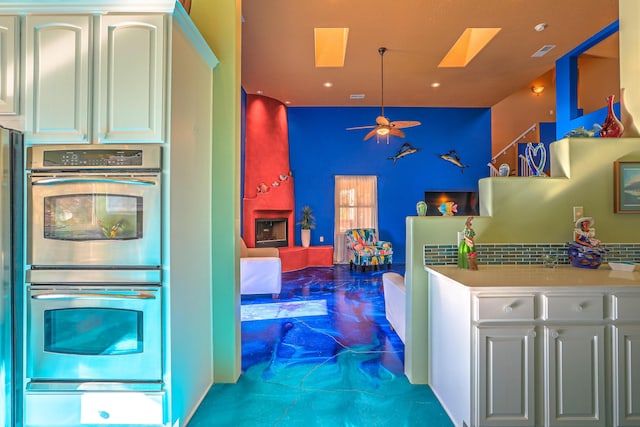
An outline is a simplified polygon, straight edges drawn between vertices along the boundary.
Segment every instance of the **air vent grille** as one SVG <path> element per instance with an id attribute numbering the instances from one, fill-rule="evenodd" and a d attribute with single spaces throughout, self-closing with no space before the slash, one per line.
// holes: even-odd
<path id="1" fill-rule="evenodd" d="M 555 45 L 545 45 L 542 47 L 537 51 L 533 54 L 530 56 L 535 57 L 541 57 L 545 55 L 554 48 L 557 46 Z"/>
<path id="2" fill-rule="evenodd" d="M 351 94 L 349 98 L 352 100 L 358 100 L 363 99 L 365 98 L 365 94 Z"/>

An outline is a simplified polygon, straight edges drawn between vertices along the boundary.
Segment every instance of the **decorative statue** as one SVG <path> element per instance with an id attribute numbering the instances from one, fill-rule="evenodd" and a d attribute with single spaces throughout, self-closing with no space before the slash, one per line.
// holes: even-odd
<path id="1" fill-rule="evenodd" d="M 600 246 L 600 241 L 597 239 L 595 239 L 595 229 L 592 228 L 594 222 L 593 218 L 589 217 L 584 217 L 576 221 L 574 232 L 574 238 L 575 242 L 581 245 L 592 247 L 596 247 Z"/>
<path id="2" fill-rule="evenodd" d="M 471 270 L 478 270 L 477 259 L 477 254 L 475 244 L 475 232 L 472 227 L 473 215 L 467 218 L 465 224 L 465 228 L 463 232 L 465 238 L 460 242 L 458 254 L 458 267 Z"/>
<path id="3" fill-rule="evenodd" d="M 576 220 L 574 231 L 574 241 L 569 243 L 568 248 L 568 255 L 570 263 L 575 267 L 596 269 L 601 265 L 606 249 L 601 246 L 601 241 L 595 238 L 595 229 L 593 228 L 594 220 L 590 217 L 584 217 Z"/>

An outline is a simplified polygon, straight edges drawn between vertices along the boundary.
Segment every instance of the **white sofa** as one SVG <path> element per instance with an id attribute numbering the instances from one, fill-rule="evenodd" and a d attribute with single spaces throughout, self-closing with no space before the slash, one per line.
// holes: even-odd
<path id="1" fill-rule="evenodd" d="M 397 273 L 393 272 L 387 272 L 382 275 L 383 285 L 383 289 L 385 304 L 385 314 L 387 319 L 404 344 L 405 342 L 406 308 L 406 295 L 404 277 Z"/>
<path id="2" fill-rule="evenodd" d="M 242 238 L 240 238 L 240 282 L 241 294 L 245 295 L 254 294 L 272 294 L 274 298 L 278 297 L 281 291 L 282 271 L 278 248 L 248 248 Z"/>

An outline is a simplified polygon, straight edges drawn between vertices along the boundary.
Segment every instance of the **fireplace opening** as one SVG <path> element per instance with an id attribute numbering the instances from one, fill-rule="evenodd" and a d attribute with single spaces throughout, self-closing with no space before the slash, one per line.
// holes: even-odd
<path id="1" fill-rule="evenodd" d="M 287 218 L 255 218 L 255 247 L 284 247 L 288 246 L 288 222 Z"/>

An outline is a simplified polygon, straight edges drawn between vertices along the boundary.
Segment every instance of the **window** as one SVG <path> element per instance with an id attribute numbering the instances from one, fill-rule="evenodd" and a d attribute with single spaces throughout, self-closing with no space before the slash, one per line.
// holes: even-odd
<path id="1" fill-rule="evenodd" d="M 345 230 L 353 228 L 375 228 L 377 232 L 378 219 L 377 198 L 377 176 L 335 176 L 335 219 L 334 242 L 334 263 L 347 263 L 346 256 L 344 236 Z"/>

